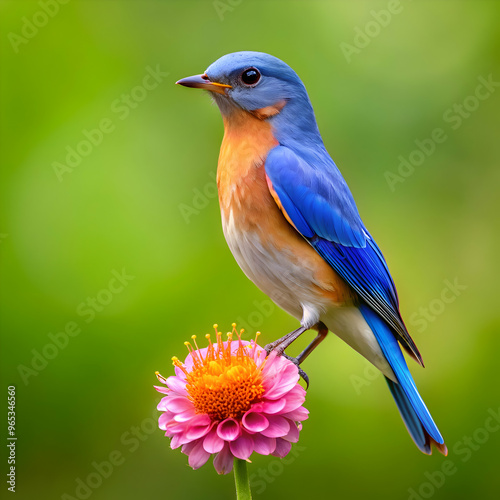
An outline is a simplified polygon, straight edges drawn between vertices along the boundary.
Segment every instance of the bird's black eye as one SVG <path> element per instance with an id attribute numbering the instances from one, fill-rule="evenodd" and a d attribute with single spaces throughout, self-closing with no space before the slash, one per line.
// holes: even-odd
<path id="1" fill-rule="evenodd" d="M 260 71 L 253 67 L 246 69 L 241 75 L 241 81 L 246 85 L 250 86 L 254 85 L 258 83 L 261 77 Z"/>

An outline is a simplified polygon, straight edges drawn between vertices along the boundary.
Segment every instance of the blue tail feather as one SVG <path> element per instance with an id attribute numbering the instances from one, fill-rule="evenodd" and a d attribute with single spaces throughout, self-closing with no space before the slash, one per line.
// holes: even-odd
<path id="1" fill-rule="evenodd" d="M 422 425 L 415 411 L 409 402 L 409 401 L 400 385 L 394 382 L 386 377 L 386 381 L 393 396 L 406 427 L 418 448 L 424 453 L 431 454 L 431 448 Z"/>
<path id="2" fill-rule="evenodd" d="M 408 368 L 400 347 L 389 326 L 376 312 L 367 305 L 361 303 L 360 311 L 373 332 L 384 354 L 396 377 L 398 383 L 386 378 L 390 389 L 407 429 L 418 448 L 426 454 L 431 454 L 431 444 L 434 443 L 441 452 L 446 454 L 447 450 L 441 435 L 428 410 L 418 392 Z"/>

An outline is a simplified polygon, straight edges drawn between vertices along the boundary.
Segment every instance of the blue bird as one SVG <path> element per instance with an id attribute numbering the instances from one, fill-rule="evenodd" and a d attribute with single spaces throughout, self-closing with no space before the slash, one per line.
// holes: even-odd
<path id="1" fill-rule="evenodd" d="M 367 359 L 383 373 L 405 424 L 417 447 L 426 454 L 431 454 L 433 444 L 443 455 L 448 452 L 440 433 L 417 390 L 400 347 L 423 366 L 422 358 L 401 317 L 397 291 L 382 253 L 361 219 L 348 186 L 324 146 L 305 86 L 295 72 L 284 62 L 268 54 L 256 52 L 236 52 L 222 57 L 209 66 L 205 73 L 177 81 L 179 85 L 209 90 L 221 112 L 225 129 L 218 164 L 217 179 L 223 229 L 226 240 L 236 260 L 246 275 L 279 306 L 300 321 L 301 327 L 266 347 L 285 355 L 284 350 L 307 329 L 316 329 L 318 335 L 295 361 L 300 365 L 330 330 Z"/>

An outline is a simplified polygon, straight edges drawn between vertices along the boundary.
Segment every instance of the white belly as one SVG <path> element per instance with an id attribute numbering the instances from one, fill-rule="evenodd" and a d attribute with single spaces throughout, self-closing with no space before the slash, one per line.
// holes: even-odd
<path id="1" fill-rule="evenodd" d="M 231 211 L 227 220 L 222 219 L 224 234 L 229 247 L 235 259 L 248 278 L 280 307 L 299 320 L 306 321 L 307 326 L 311 327 L 318 322 L 321 309 L 327 307 L 327 301 L 314 292 L 311 285 L 315 284 L 314 270 L 307 268 L 283 248 L 279 251 L 271 247 L 264 247 L 258 234 L 250 232 L 242 232 L 235 225 Z"/>

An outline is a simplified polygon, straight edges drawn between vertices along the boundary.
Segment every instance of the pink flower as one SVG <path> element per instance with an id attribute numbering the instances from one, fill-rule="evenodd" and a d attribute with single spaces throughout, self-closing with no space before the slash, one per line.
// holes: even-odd
<path id="1" fill-rule="evenodd" d="M 215 324 L 217 343 L 213 345 L 208 334 L 208 348 L 199 349 L 193 336 L 196 350 L 187 342 L 189 353 L 183 364 L 174 356 L 175 375 L 166 379 L 157 373 L 158 380 L 165 385 L 155 388 L 166 395 L 157 406 L 163 412 L 159 418 L 159 426 L 171 440 L 172 450 L 182 446 L 182 452 L 188 455 L 189 464 L 194 470 L 205 464 L 210 457 L 214 454 L 214 466 L 219 474 L 228 474 L 232 469 L 234 457 L 245 460 L 255 452 L 262 455 L 286 456 L 291 448 L 291 443 L 297 442 L 301 428 L 300 422 L 308 418 L 308 411 L 302 405 L 305 399 L 305 391 L 299 384 L 298 368 L 289 360 L 272 353 L 266 358 L 266 351 L 255 343 L 232 339 L 233 334 L 237 334 L 233 323 L 233 333 L 228 333 L 228 340 L 223 342 Z"/>

